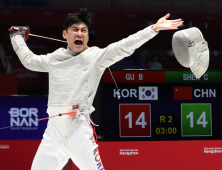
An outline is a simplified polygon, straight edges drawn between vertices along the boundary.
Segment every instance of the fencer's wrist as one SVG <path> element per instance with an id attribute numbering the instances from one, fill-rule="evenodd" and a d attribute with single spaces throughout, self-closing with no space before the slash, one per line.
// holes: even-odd
<path id="1" fill-rule="evenodd" d="M 152 27 L 152 30 L 156 32 L 159 32 L 159 30 L 156 24 L 155 23 Z"/>

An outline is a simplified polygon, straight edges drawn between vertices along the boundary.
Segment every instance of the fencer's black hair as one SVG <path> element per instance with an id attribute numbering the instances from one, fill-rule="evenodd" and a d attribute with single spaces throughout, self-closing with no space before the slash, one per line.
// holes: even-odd
<path id="1" fill-rule="evenodd" d="M 63 27 L 64 28 L 62 29 L 67 31 L 69 27 L 70 27 L 74 24 L 81 24 L 79 23 L 84 22 L 87 26 L 89 30 L 91 26 L 91 24 L 94 22 L 92 22 L 90 14 L 88 10 L 86 9 L 80 9 L 80 12 L 78 13 L 69 13 L 67 17 L 65 19 Z"/>

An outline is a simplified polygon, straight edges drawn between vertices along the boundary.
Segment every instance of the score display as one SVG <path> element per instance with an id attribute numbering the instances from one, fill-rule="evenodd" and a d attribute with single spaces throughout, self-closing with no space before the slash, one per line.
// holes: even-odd
<path id="1" fill-rule="evenodd" d="M 150 114 L 150 104 L 120 104 L 120 113 L 119 111 L 120 118 L 119 120 L 120 124 L 120 137 L 149 137 L 151 136 L 151 132 Z"/>
<path id="2" fill-rule="evenodd" d="M 110 73 L 106 71 L 103 76 L 104 112 L 104 134 L 105 140 L 113 141 L 136 140 L 206 140 L 218 140 L 222 139 L 221 128 L 222 130 L 222 116 L 220 107 L 222 99 L 222 89 L 220 88 L 222 84 L 222 79 L 217 77 L 222 77 L 222 72 L 218 71 L 207 71 L 200 79 L 196 79 L 190 71 L 145 71 L 137 70 L 133 71 L 129 70 L 124 70 L 122 71 L 112 71 L 118 85 L 121 98 L 118 101 L 117 92 Z"/>
<path id="3" fill-rule="evenodd" d="M 211 104 L 183 104 L 181 105 L 182 111 L 181 110 L 182 124 L 182 136 L 212 136 L 212 132 L 211 115 Z"/>

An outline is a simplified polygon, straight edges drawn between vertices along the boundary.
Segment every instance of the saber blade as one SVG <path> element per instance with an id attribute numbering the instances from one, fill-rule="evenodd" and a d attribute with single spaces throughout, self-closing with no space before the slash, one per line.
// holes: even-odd
<path id="1" fill-rule="evenodd" d="M 43 38 L 57 41 L 62 42 L 68 43 L 65 41 L 60 40 L 47 37 L 37 35 L 33 34 L 28 34 L 31 36 L 33 36 Z"/>

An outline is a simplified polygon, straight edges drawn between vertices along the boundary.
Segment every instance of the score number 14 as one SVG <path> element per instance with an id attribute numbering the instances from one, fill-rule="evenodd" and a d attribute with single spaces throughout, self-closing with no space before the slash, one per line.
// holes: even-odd
<path id="1" fill-rule="evenodd" d="M 147 122 L 145 122 L 145 112 L 142 112 L 139 116 L 135 123 L 135 125 L 141 125 L 143 129 L 144 127 L 145 129 L 145 125 L 147 125 Z M 125 119 L 129 119 L 129 128 L 132 128 L 132 112 L 129 112 L 128 115 L 125 116 Z"/>
<path id="2" fill-rule="evenodd" d="M 150 112 L 151 108 L 150 104 L 120 104 L 119 107 L 120 107 L 119 111 L 120 125 L 120 137 L 150 137 L 151 135 L 151 114 Z"/>
<path id="3" fill-rule="evenodd" d="M 202 124 L 204 129 L 205 127 L 206 129 L 206 125 L 209 123 L 206 121 L 206 112 L 202 112 L 202 113 L 198 119 L 197 122 L 197 124 Z M 191 113 L 185 117 L 188 118 L 190 118 L 190 127 L 193 128 L 194 126 L 193 112 L 189 112 Z M 202 121 L 200 120 L 203 119 Z"/>
<path id="4" fill-rule="evenodd" d="M 186 103 L 187 104 L 181 104 L 181 108 L 182 126 L 182 137 L 201 136 L 212 136 L 212 132 L 211 111 L 211 104 L 205 103 L 200 103 L 196 104 L 194 103 L 190 104 Z"/>

